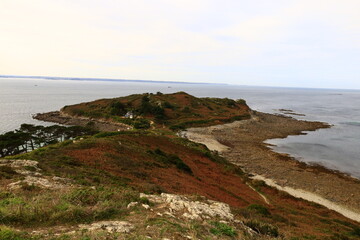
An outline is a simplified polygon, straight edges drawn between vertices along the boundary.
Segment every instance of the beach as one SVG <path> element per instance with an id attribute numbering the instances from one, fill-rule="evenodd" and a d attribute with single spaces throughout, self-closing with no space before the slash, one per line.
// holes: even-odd
<path id="1" fill-rule="evenodd" d="M 305 134 L 304 131 L 314 131 L 318 129 L 331 127 L 328 124 L 320 122 L 301 121 L 288 117 L 257 112 L 254 112 L 251 120 L 240 121 L 227 124 L 203 128 L 192 128 L 183 133 L 188 139 L 207 145 L 209 149 L 217 151 L 228 160 L 235 164 L 241 166 L 244 171 L 254 178 L 260 179 L 270 185 L 288 193 L 296 197 L 315 202 L 338 212 L 356 221 L 360 221 L 360 181 L 346 174 L 317 165 L 308 165 L 295 159 L 288 155 L 274 152 L 269 147 L 264 141 L 268 139 L 277 138 L 284 138 L 290 135 L 296 135 Z"/>

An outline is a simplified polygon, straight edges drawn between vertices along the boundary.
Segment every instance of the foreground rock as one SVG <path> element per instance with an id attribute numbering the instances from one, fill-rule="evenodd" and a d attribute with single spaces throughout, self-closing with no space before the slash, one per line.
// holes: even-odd
<path id="1" fill-rule="evenodd" d="M 69 179 L 53 176 L 45 176 L 40 172 L 42 171 L 38 166 L 38 162 L 31 160 L 22 160 L 0 159 L 0 167 L 8 168 L 7 172 L 13 172 L 15 175 L 14 176 L 15 180 L 17 175 L 21 176 L 21 180 L 16 181 L 7 185 L 8 190 L 14 190 L 22 188 L 32 187 L 36 187 L 46 189 L 60 189 L 72 186 Z"/>
<path id="2" fill-rule="evenodd" d="M 104 230 L 110 233 L 129 233 L 134 227 L 132 224 L 126 221 L 100 221 L 102 222 L 97 222 L 90 224 L 83 224 L 79 225 L 79 229 L 81 230 L 94 231 L 100 230 Z"/>
<path id="3" fill-rule="evenodd" d="M 206 200 L 202 202 L 198 201 L 191 201 L 186 197 L 178 195 L 162 193 L 161 195 L 151 195 L 141 194 L 140 197 L 147 198 L 151 201 L 159 204 L 163 204 L 161 208 L 169 210 L 164 212 L 166 213 L 164 214 L 172 216 L 176 215 L 180 215 L 180 217 L 193 220 L 202 220 L 214 218 L 218 218 L 224 220 L 231 221 L 235 218 L 232 213 L 228 204 L 210 200 Z"/>

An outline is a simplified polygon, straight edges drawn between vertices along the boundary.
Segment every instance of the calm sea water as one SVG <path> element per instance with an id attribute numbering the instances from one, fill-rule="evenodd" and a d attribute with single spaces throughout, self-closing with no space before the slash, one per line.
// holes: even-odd
<path id="1" fill-rule="evenodd" d="M 235 99 L 244 98 L 251 108 L 260 111 L 272 113 L 279 112 L 278 109 L 290 109 L 298 113 L 304 114 L 307 116 L 295 116 L 300 119 L 324 121 L 334 125 L 331 129 L 323 129 L 300 136 L 291 136 L 285 139 L 273 139 L 266 142 L 277 145 L 273 149 L 279 152 L 288 153 L 300 160 L 310 163 L 318 163 L 330 168 L 349 173 L 355 177 L 360 178 L 360 91 L 281 88 L 235 86 L 228 85 L 157 83 L 105 82 L 24 79 L 0 79 L 0 133 L 16 129 L 23 123 L 44 124 L 49 124 L 32 119 L 32 114 L 43 112 L 58 110 L 65 105 L 105 98 L 124 96 L 135 93 L 156 92 L 170 93 L 180 91 L 184 91 L 199 97 L 226 97 Z"/>

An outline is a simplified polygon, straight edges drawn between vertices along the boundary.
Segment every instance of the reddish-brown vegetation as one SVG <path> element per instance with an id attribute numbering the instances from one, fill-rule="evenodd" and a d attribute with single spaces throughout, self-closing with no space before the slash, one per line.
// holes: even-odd
<path id="1" fill-rule="evenodd" d="M 235 169 L 228 169 L 222 164 L 213 161 L 200 152 L 186 147 L 170 140 L 166 137 L 122 135 L 103 141 L 95 147 L 82 149 L 67 150 L 66 154 L 80 163 L 96 168 L 107 171 L 123 178 L 130 179 L 129 183 L 143 190 L 152 190 L 144 188 L 154 185 L 166 192 L 185 194 L 196 194 L 208 197 L 208 198 L 228 203 L 233 206 L 240 207 L 244 207 L 252 203 L 262 203 L 263 201 L 260 196 L 246 185 L 242 177 L 230 171 Z M 160 149 L 163 153 L 179 156 L 184 163 L 189 166 L 193 174 L 189 174 L 173 166 L 167 166 L 159 162 L 156 158 L 156 154 L 149 153 L 149 150 L 155 150 Z"/>

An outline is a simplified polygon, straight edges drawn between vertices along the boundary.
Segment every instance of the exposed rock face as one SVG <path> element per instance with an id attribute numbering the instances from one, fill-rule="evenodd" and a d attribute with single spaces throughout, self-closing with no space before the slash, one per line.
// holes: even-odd
<path id="1" fill-rule="evenodd" d="M 70 185 L 64 182 L 67 182 L 59 179 L 56 177 L 49 179 L 41 177 L 30 176 L 26 176 L 24 180 L 22 180 L 8 184 L 8 188 L 11 190 L 19 189 L 25 185 L 34 186 L 41 188 L 52 189 L 61 189 L 66 187 Z"/>
<path id="2" fill-rule="evenodd" d="M 105 230 L 108 232 L 128 233 L 135 227 L 130 223 L 125 221 L 99 221 L 101 222 L 97 222 L 90 224 L 83 224 L 79 225 L 79 228 L 82 230 L 94 231 L 99 230 Z"/>
<path id="3" fill-rule="evenodd" d="M 29 160 L 18 160 L 4 159 L 0 159 L 0 166 L 8 166 L 14 168 L 32 167 L 37 168 L 35 169 L 40 170 L 38 167 L 38 163 L 37 161 Z"/>
<path id="4" fill-rule="evenodd" d="M 25 185 L 32 186 L 49 189 L 60 189 L 71 185 L 69 179 L 58 177 L 52 177 L 46 176 L 46 177 L 42 175 L 41 170 L 38 166 L 38 162 L 31 160 L 20 160 L 0 159 L 0 166 L 6 166 L 12 168 L 16 173 L 26 177 L 23 179 L 9 184 L 8 187 L 11 190 L 19 189 Z"/>
<path id="5" fill-rule="evenodd" d="M 183 196 L 162 193 L 161 195 L 151 195 L 141 194 L 140 197 L 146 197 L 151 201 L 157 203 L 163 204 L 163 208 L 168 208 L 168 210 L 164 213 L 168 215 L 178 214 L 182 214 L 181 217 L 188 219 L 197 220 L 201 220 L 213 218 L 218 218 L 229 221 L 233 221 L 234 217 L 232 213 L 228 204 L 223 203 L 210 200 L 206 200 L 205 202 L 196 201 L 192 201 L 187 198 Z"/>

